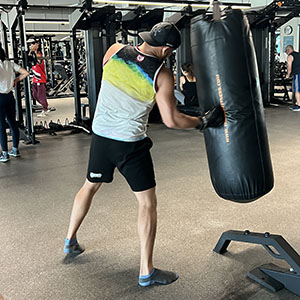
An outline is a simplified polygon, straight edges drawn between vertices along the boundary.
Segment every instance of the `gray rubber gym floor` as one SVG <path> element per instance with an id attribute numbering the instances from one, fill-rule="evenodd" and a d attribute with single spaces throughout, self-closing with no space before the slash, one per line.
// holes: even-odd
<path id="1" fill-rule="evenodd" d="M 226 255 L 218 255 L 212 251 L 222 232 L 231 229 L 281 234 L 300 253 L 299 219 L 300 171 L 300 113 L 290 111 L 286 106 L 276 108 L 272 107 L 265 110 L 276 185 L 271 193 L 251 204 L 237 204 L 220 199 L 213 190 L 209 176 L 203 135 L 195 130 L 170 130 L 159 124 L 151 125 L 148 133 L 154 142 L 152 153 L 156 169 L 158 202 L 158 229 L 155 252 L 155 266 L 179 272 L 180 278 L 173 285 L 142 288 L 137 285 L 139 257 L 139 244 L 136 226 L 137 204 L 124 179 L 116 171 L 114 183 L 102 187 L 95 198 L 88 216 L 78 234 L 79 241 L 86 246 L 86 252 L 72 261 L 64 259 L 63 246 L 74 196 L 84 181 L 88 156 L 90 136 L 83 134 L 72 135 L 60 134 L 55 137 L 46 135 L 37 137 L 42 142 L 37 145 L 21 145 L 22 157 L 0 165 L 0 292 L 6 300 L 46 300 L 163 299 L 216 300 L 245 299 L 258 300 L 281 299 L 290 300 L 299 298 L 286 290 L 272 293 L 246 278 L 247 272 L 257 266 L 271 262 L 285 266 L 284 262 L 273 259 L 261 245 L 232 242 Z"/>

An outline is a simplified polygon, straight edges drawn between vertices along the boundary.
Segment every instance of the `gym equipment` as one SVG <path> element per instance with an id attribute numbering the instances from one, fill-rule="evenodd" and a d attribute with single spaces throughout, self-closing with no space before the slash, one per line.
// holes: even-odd
<path id="1" fill-rule="evenodd" d="M 291 101 L 289 93 L 289 89 L 291 88 L 292 84 L 292 79 L 290 78 L 286 79 L 287 70 L 287 66 L 286 62 L 275 61 L 274 66 L 274 94 L 282 94 L 282 98 L 278 95 L 273 95 L 272 99 L 275 104 L 277 102 L 282 103 L 286 103 Z"/>
<path id="2" fill-rule="evenodd" d="M 82 123 L 81 107 L 80 78 L 79 60 L 80 60 L 78 48 L 78 40 L 76 34 L 76 30 L 85 30 L 86 63 L 88 92 L 89 98 L 89 103 L 90 117 L 93 118 L 100 88 L 102 73 L 102 60 L 105 52 L 115 41 L 116 27 L 118 26 L 121 15 L 116 13 L 114 6 L 107 6 L 99 8 L 95 10 L 92 9 L 92 0 L 87 0 L 82 8 L 74 11 L 69 17 L 70 23 L 70 27 L 72 31 L 71 36 L 71 45 L 73 81 L 73 86 L 75 101 L 75 118 L 78 123 Z"/>
<path id="3" fill-rule="evenodd" d="M 91 132 L 88 127 L 92 127 L 90 123 L 87 127 L 80 125 L 74 120 L 73 122 L 69 122 L 69 118 L 66 118 L 64 124 L 60 123 L 62 122 L 58 118 L 56 122 L 53 122 L 52 120 L 48 123 L 45 121 L 36 122 L 34 126 L 35 133 L 38 134 L 47 134 L 55 136 L 57 132 L 68 131 L 70 131 L 70 134 L 72 134 L 84 132 L 90 134 L 91 134 Z"/>
<path id="4" fill-rule="evenodd" d="M 290 265 L 289 269 L 282 268 L 272 264 L 266 264 L 256 268 L 248 273 L 248 277 L 265 287 L 274 292 L 285 288 L 297 295 L 300 296 L 300 257 L 298 254 L 282 236 L 278 235 L 274 235 L 267 232 L 263 234 L 261 233 L 252 233 L 248 230 L 243 232 L 231 230 L 223 233 L 214 249 L 215 252 L 221 254 L 225 254 L 231 241 L 236 241 L 262 245 L 268 252 L 271 255 L 275 258 L 285 260 Z"/>
<path id="5" fill-rule="evenodd" d="M 74 79 L 72 75 L 72 67 L 70 61 L 63 61 L 54 65 L 54 73 L 55 83 L 54 87 L 47 90 L 47 94 L 48 98 L 73 97 L 74 87 Z M 78 67 L 78 72 L 80 95 L 82 96 L 86 96 L 87 87 L 86 78 L 86 65 L 81 63 Z"/>
<path id="6" fill-rule="evenodd" d="M 272 0 L 266 7 L 260 8 L 252 8 L 247 10 L 246 14 L 250 23 L 250 26 L 255 47 L 261 85 L 261 88 L 264 105 L 269 105 L 272 103 L 278 103 L 278 97 L 273 94 L 277 91 L 274 91 L 276 83 L 274 80 L 275 77 L 274 72 L 276 45 L 276 32 L 279 28 L 292 19 L 298 16 L 300 11 L 300 2 L 297 0 L 284 0 L 280 1 Z"/>
<path id="7" fill-rule="evenodd" d="M 57 131 L 62 131 L 64 130 L 64 126 L 61 123 L 59 119 L 58 119 L 56 123 L 55 124 L 52 120 L 50 121 L 48 127 L 49 125 L 49 128 L 56 132 Z"/>
<path id="8" fill-rule="evenodd" d="M 227 9 L 224 17 L 218 20 L 213 20 L 211 15 L 198 16 L 192 20 L 191 35 L 191 44 L 194 68 L 197 79 L 197 89 L 199 102 L 202 114 L 213 107 L 221 104 L 226 114 L 225 125 L 218 128 L 209 128 L 204 131 L 205 142 L 209 165 L 211 180 L 215 190 L 219 196 L 225 199 L 243 203 L 254 201 L 269 192 L 273 187 L 273 175 L 265 122 L 255 54 L 248 21 L 241 10 Z"/>
<path id="9" fill-rule="evenodd" d="M 28 72 L 28 58 L 25 27 L 25 13 L 27 9 L 27 0 L 20 0 L 16 6 L 11 9 L 9 13 L 2 11 L 0 13 L 1 24 L 6 52 L 8 49 L 8 41 L 6 31 L 9 31 L 10 37 L 10 43 L 13 54 L 13 60 L 19 63 L 19 58 L 21 55 L 22 65 Z M 28 77 L 23 80 L 23 89 L 26 109 L 25 112 L 25 121 L 23 115 L 22 105 L 21 84 L 18 83 L 15 90 L 15 95 L 17 103 L 17 118 L 19 126 L 20 137 L 24 142 L 26 144 L 35 144 L 39 141 L 36 141 L 35 136 L 33 123 L 32 108 L 29 77 Z M 19 38 L 17 38 L 16 30 L 19 29 Z M 22 49 L 19 53 L 18 49 Z"/>

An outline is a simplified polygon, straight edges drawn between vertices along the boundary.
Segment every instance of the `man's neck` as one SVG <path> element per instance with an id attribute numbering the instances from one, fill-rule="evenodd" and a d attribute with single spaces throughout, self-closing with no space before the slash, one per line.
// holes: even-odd
<path id="1" fill-rule="evenodd" d="M 155 47 L 149 47 L 146 43 L 142 43 L 144 44 L 140 45 L 138 49 L 145 54 L 156 57 L 157 59 L 161 59 L 159 55 L 158 51 L 155 50 Z"/>

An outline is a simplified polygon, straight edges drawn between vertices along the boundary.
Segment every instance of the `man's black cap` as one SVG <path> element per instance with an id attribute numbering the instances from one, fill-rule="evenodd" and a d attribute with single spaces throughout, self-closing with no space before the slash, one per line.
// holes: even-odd
<path id="1" fill-rule="evenodd" d="M 143 40 L 145 42 L 151 46 L 157 47 L 160 46 L 168 46 L 175 49 L 179 47 L 181 43 L 181 36 L 180 32 L 177 27 L 173 24 L 168 22 L 162 22 L 157 24 L 150 30 L 152 31 L 143 32 L 139 33 L 139 35 Z"/>

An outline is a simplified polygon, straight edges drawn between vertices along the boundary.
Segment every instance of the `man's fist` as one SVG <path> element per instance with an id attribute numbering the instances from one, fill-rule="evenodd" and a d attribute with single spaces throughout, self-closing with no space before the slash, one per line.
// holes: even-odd
<path id="1" fill-rule="evenodd" d="M 199 125 L 195 128 L 202 130 L 206 129 L 208 127 L 218 127 L 224 124 L 225 118 L 225 114 L 223 108 L 220 106 L 215 106 L 210 110 L 206 112 L 203 116 L 199 117 L 200 121 L 200 125 Z"/>

